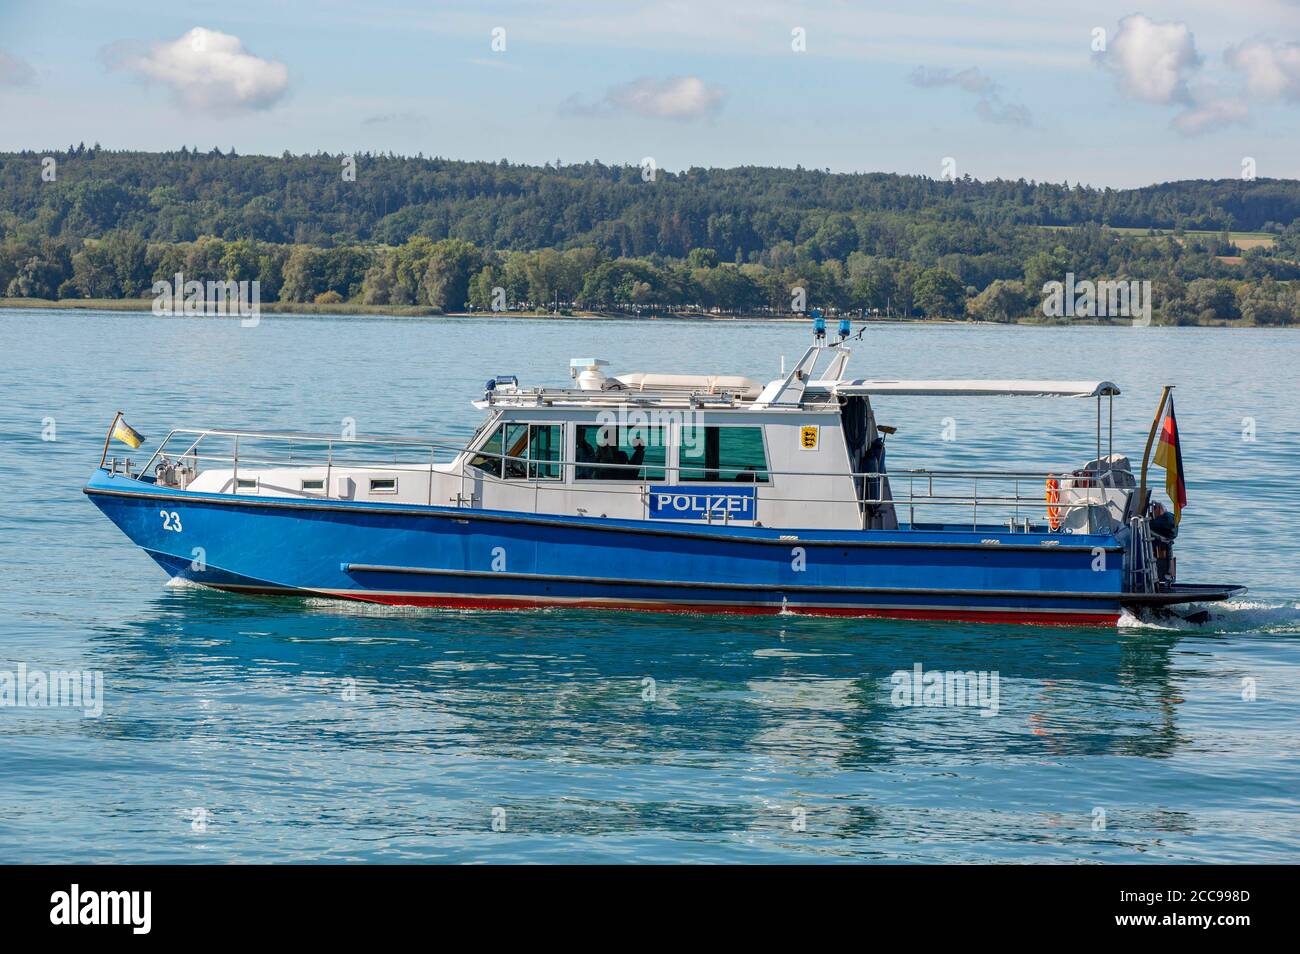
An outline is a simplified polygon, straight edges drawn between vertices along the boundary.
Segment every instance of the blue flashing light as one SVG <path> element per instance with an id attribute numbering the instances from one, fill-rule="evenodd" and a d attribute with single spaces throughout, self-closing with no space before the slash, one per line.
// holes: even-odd
<path id="1" fill-rule="evenodd" d="M 824 339 L 826 332 L 826 324 L 825 319 L 819 309 L 812 312 L 814 324 L 814 336 L 818 339 Z"/>
<path id="2" fill-rule="evenodd" d="M 849 317 L 842 317 L 839 321 L 838 333 L 841 339 L 847 338 L 851 332 L 851 323 Z"/>

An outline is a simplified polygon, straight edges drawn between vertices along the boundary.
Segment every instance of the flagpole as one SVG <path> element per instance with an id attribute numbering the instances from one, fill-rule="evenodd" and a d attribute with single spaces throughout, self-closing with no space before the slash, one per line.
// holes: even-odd
<path id="1" fill-rule="evenodd" d="M 104 444 L 100 467 L 104 466 L 107 456 L 107 454 L 112 436 L 117 423 L 121 419 L 123 411 L 118 410 L 108 430 Z"/>
<path id="2" fill-rule="evenodd" d="M 1141 515 L 1145 515 L 1148 503 L 1147 480 L 1148 465 L 1152 447 L 1164 413 L 1173 385 L 1164 385 L 1160 400 L 1145 446 L 1141 467 L 1137 501 L 1138 505 L 1136 512 Z"/>

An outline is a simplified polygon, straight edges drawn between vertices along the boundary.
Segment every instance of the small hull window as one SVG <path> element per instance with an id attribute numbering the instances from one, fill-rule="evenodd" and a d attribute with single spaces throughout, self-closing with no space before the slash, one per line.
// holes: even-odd
<path id="1" fill-rule="evenodd" d="M 397 491 L 397 478 L 371 478 L 369 481 L 369 492 L 372 494 L 395 494 Z"/>

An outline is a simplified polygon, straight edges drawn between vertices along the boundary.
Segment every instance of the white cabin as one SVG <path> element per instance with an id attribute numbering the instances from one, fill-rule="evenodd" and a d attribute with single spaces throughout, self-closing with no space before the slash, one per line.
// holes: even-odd
<path id="1" fill-rule="evenodd" d="M 1101 532 L 1119 524 L 1131 479 L 1125 460 L 1100 453 L 1100 397 L 1119 393 L 1111 382 L 1027 381 L 874 381 L 843 378 L 850 352 L 843 344 L 832 348 L 813 346 L 789 373 L 766 384 L 739 375 L 683 375 L 646 372 L 607 375 L 605 361 L 583 357 L 570 362 L 571 388 L 520 387 L 514 378 L 495 378 L 474 405 L 488 415 L 472 439 L 439 462 L 434 443 L 224 432 L 173 432 L 155 457 L 159 482 L 197 492 L 460 507 L 525 513 L 811 529 L 920 529 L 914 490 L 897 500 L 879 461 L 887 430 L 876 427 L 871 395 L 1047 395 L 1098 398 L 1099 423 L 1095 481 L 1066 478 L 1061 489 L 1067 531 Z M 1042 479 L 1023 493 L 1019 474 L 1014 494 L 970 500 L 934 490 L 934 481 L 962 475 L 921 472 L 930 479 L 921 504 L 959 508 L 926 528 L 970 527 L 995 518 L 1010 530 L 1028 531 L 1045 522 Z M 315 453 L 270 458 L 248 451 L 259 438 L 305 441 Z M 361 462 L 363 447 L 394 446 L 408 452 L 385 462 Z M 181 433 L 202 435 L 178 458 L 164 456 L 169 441 Z M 213 437 L 233 437 L 234 454 L 223 459 L 208 454 Z M 813 379 L 820 356 L 832 355 L 827 370 Z"/>

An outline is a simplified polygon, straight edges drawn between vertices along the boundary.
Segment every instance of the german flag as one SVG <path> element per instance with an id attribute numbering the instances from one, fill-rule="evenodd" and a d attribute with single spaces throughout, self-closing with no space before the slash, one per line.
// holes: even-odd
<path id="1" fill-rule="evenodd" d="M 1173 504 L 1175 524 L 1181 520 L 1181 511 L 1186 504 L 1185 476 L 1172 395 L 1168 402 L 1168 407 L 1161 431 L 1159 444 L 1154 456 L 1154 462 L 1166 470 L 1166 491 Z"/>

